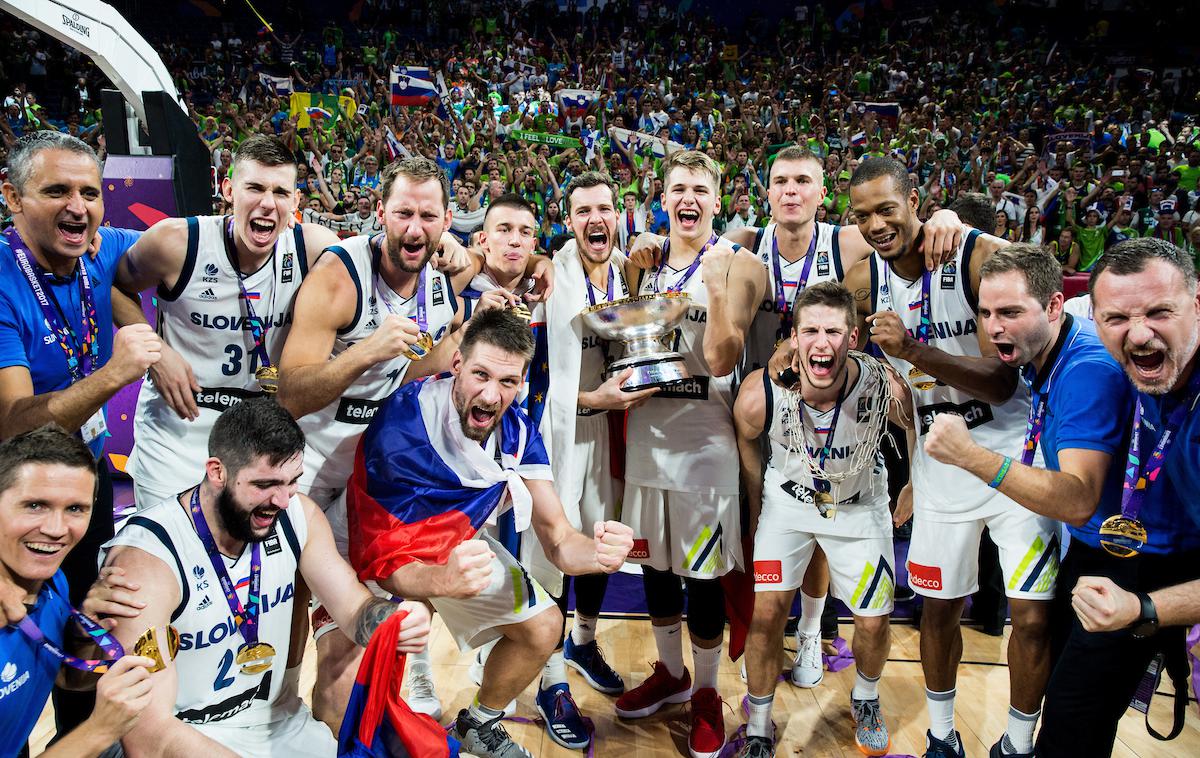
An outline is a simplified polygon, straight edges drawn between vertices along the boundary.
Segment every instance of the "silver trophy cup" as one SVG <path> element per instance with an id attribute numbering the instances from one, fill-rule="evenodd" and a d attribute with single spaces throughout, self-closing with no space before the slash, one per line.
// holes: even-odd
<path id="1" fill-rule="evenodd" d="M 622 342 L 626 348 L 624 357 L 613 362 L 606 372 L 606 377 L 618 375 L 631 367 L 635 372 L 622 386 L 623 391 L 633 391 L 677 383 L 691 378 L 682 355 L 669 348 L 666 341 L 687 313 L 691 300 L 687 293 L 666 292 L 657 294 L 637 296 L 593 306 L 585 310 L 581 314 L 587 326 L 603 339 Z"/>

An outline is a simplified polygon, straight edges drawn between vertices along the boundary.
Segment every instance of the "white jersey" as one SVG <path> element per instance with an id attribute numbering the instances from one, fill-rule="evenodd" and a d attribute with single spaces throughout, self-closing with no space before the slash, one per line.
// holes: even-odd
<path id="1" fill-rule="evenodd" d="M 605 381 L 604 373 L 610 362 L 620 356 L 622 346 L 602 339 L 589 328 L 586 322 L 581 322 L 582 352 L 580 367 L 579 391 L 593 391 Z M 629 297 L 629 291 L 622 272 L 619 266 L 612 264 L 609 273 L 613 282 L 613 297 L 609 299 L 606 287 L 602 289 L 585 277 L 586 285 L 590 291 L 580 306 L 580 310 L 598 304 L 623 299 Z M 580 408 L 577 414 L 585 416 L 606 413 L 602 410 Z"/>
<path id="2" fill-rule="evenodd" d="M 744 358 L 738 376 L 744 377 L 754 370 L 766 366 L 779 340 L 788 336 L 783 330 L 783 320 L 777 300 L 778 293 L 774 262 L 775 222 L 763 229 L 758 238 L 755 253 L 766 269 L 768 282 L 764 298 L 747 334 Z M 844 277 L 839 242 L 840 226 L 814 221 L 815 244 L 811 261 L 807 255 L 793 262 L 779 259 L 785 308 L 790 313 L 802 279 L 806 287 L 824 281 L 841 281 Z"/>
<path id="3" fill-rule="evenodd" d="M 118 534 L 104 546 L 106 551 L 116 546 L 132 546 L 160 559 L 168 567 L 178 584 L 181 599 L 170 619 L 180 636 L 180 646 L 175 661 L 178 685 L 174 709 L 177 719 L 200 727 L 211 722 L 226 726 L 253 727 L 271 723 L 295 714 L 303 706 L 293 687 L 286 687 L 284 673 L 290 646 L 294 584 L 300 555 L 307 540 L 307 524 L 300 498 L 293 496 L 287 509 L 281 510 L 270 536 L 259 545 L 262 568 L 258 639 L 274 647 L 274 664 L 267 672 L 244 674 L 234 659 L 240 646 L 244 644 L 208 555 L 194 527 L 189 510 L 173 496 L 130 517 Z M 252 550 L 248 544 L 237 558 L 221 557 L 242 603 L 246 607 Z"/>
<path id="4" fill-rule="evenodd" d="M 633 485 L 708 495 L 737 495 L 739 490 L 739 468 L 732 417 L 733 399 L 733 374 L 715 378 L 703 356 L 703 340 L 707 319 L 707 291 L 702 279 L 700 266 L 682 288 L 692 299 L 690 309 L 678 328 L 663 341 L 684 356 L 691 380 L 661 390 L 628 413 L 626 482 Z M 638 294 L 653 294 L 661 271 L 661 292 L 683 280 L 687 268 L 677 271 L 664 263 L 662 268 L 645 272 Z"/>
<path id="5" fill-rule="evenodd" d="M 1012 398 L 1000 405 L 991 405 L 933 379 L 905 361 L 887 355 L 887 359 L 912 386 L 919 437 L 926 435 L 936 413 L 949 412 L 963 416 L 976 444 L 1003 454 L 1018 456 L 1022 449 L 1030 401 L 1027 388 L 1020 381 Z M 930 274 L 931 325 L 928 344 L 952 356 L 980 357 L 975 297 L 970 280 L 971 254 L 980 232 L 972 230 L 965 236 L 954 258 Z M 944 521 L 964 521 L 990 516 L 1014 506 L 1013 502 L 962 468 L 938 462 L 925 453 L 923 442 L 917 444 L 911 471 L 916 505 L 927 517 Z M 905 281 L 875 253 L 871 259 L 872 312 L 887 309 L 895 310 L 910 333 L 916 335 L 921 321 L 922 280 Z M 1039 452 L 1035 465 L 1042 466 Z"/>
<path id="6" fill-rule="evenodd" d="M 272 256 L 256 271 L 242 278 L 234 263 L 237 255 L 226 233 L 227 216 L 187 218 L 188 246 L 184 264 L 174 289 L 157 291 L 157 333 L 189 363 L 201 388 L 195 397 L 199 415 L 195 421 L 183 420 L 171 409 L 153 382 L 144 380 L 139 391 L 134 421 L 134 445 L 126 469 L 139 485 L 153 492 L 176 493 L 195 485 L 203 476 L 203 460 L 210 431 L 220 413 L 244 399 L 262 394 L 254 374 L 260 363 L 250 331 L 248 304 L 257 316 L 270 323 L 266 335 L 266 351 L 276 365 L 291 325 L 293 301 L 308 267 L 302 227 L 281 233 Z M 241 297 L 243 287 L 249 299 Z"/>
<path id="7" fill-rule="evenodd" d="M 814 503 L 815 483 L 798 449 L 800 444 L 807 444 L 811 456 L 817 460 L 826 442 L 829 428 L 834 421 L 834 408 L 819 412 L 802 401 L 798 395 L 776 386 L 764 373 L 767 424 L 764 429 L 770 444 L 769 458 L 764 471 L 763 502 L 787 507 L 788 519 L 796 531 L 847 537 L 891 536 L 891 526 L 887 474 L 881 454 L 877 452 L 873 463 L 841 483 L 832 484 L 828 490 L 835 500 L 832 517 L 823 517 Z M 867 421 L 877 399 L 868 395 L 864 372 L 860 370 L 854 384 L 847 389 L 833 429 L 834 436 L 824 468 L 833 474 L 845 470 L 854 451 L 862 444 L 876 444 L 873 440 L 861 440 L 860 423 Z M 849 361 L 873 361 L 873 358 L 852 356 Z M 803 419 L 792 416 L 798 410 Z"/>
<path id="8" fill-rule="evenodd" d="M 301 489 L 306 492 L 314 488 L 343 489 L 353 469 L 353 458 L 359 439 L 374 416 L 381 402 L 399 388 L 411 361 L 403 355 L 370 367 L 336 400 L 324 408 L 299 419 L 299 425 L 307 437 Z M 341 259 L 356 286 L 358 297 L 354 318 L 335 338 L 331 358 L 335 358 L 350 347 L 374 333 L 381 319 L 392 313 L 416 320 L 418 304 L 417 293 L 407 299 L 396 293 L 377 275 L 379 248 L 368 236 L 356 236 L 328 249 L 328 254 L 335 254 Z M 426 330 L 437 344 L 446 335 L 458 307 L 449 278 L 426 264 L 421 274 L 424 281 L 428 324 Z"/>

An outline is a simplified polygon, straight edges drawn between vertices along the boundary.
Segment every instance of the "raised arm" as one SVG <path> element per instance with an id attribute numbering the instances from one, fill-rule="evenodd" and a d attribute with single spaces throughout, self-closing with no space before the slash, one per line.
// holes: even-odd
<path id="1" fill-rule="evenodd" d="M 742 384 L 733 409 L 742 484 L 747 502 L 751 540 L 755 532 L 761 508 L 763 479 L 762 449 L 760 440 L 765 426 L 765 388 L 763 382 L 763 368 L 750 373 Z"/>
<path id="2" fill-rule="evenodd" d="M 725 376 L 734 370 L 744 350 L 746 333 L 762 299 L 766 284 L 766 270 L 754 256 L 743 250 L 736 253 L 727 245 L 716 245 L 704 255 L 702 270 L 708 297 L 707 322 L 703 340 L 704 358 L 714 376 Z"/>
<path id="3" fill-rule="evenodd" d="M 547 558 L 562 572 L 573 576 L 598 573 L 609 574 L 619 570 L 633 544 L 633 533 L 631 528 L 617 521 L 598 522 L 585 526 L 586 534 L 572 527 L 566 517 L 552 482 L 544 480 L 524 480 L 533 498 L 532 524 Z"/>

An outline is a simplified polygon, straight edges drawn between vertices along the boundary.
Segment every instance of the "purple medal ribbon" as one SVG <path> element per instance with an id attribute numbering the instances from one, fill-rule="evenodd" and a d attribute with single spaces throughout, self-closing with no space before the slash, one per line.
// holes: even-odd
<path id="1" fill-rule="evenodd" d="M 47 639 L 35 622 L 28 615 L 15 624 L 34 644 L 38 644 L 69 667 L 79 670 L 101 674 L 105 673 L 113 663 L 124 655 L 123 646 L 106 630 L 93 620 L 75 609 L 71 607 L 70 614 L 84 630 L 92 641 L 102 649 L 108 659 L 83 659 L 66 653 L 53 643 Z"/>
<path id="2" fill-rule="evenodd" d="M 926 269 L 922 271 L 921 282 L 920 313 L 920 322 L 913 336 L 919 342 L 923 344 L 928 343 L 931 332 L 931 279 L 932 273 Z M 884 260 L 884 268 L 885 282 L 890 271 L 890 265 Z"/>
<path id="3" fill-rule="evenodd" d="M 244 285 L 244 277 L 237 262 L 236 249 L 233 242 L 233 219 L 229 218 L 226 228 L 226 248 L 239 287 L 240 297 L 246 308 L 247 320 L 250 325 L 250 332 L 254 344 L 251 349 L 257 356 L 260 366 L 268 368 L 272 365 L 265 346 L 266 338 L 270 327 L 269 322 L 258 317 L 254 308 L 249 294 Z"/>
<path id="4" fill-rule="evenodd" d="M 606 302 L 612 302 L 614 297 L 614 280 L 615 276 L 612 264 L 610 261 L 608 268 L 608 276 L 606 292 Z M 593 290 L 595 290 L 589 279 L 587 282 L 587 293 L 590 305 L 594 306 L 597 304 Z"/>
<path id="5" fill-rule="evenodd" d="M 35 260 L 14 227 L 7 230 L 5 235 L 20 267 L 40 307 L 45 323 L 65 354 L 68 369 L 74 381 L 78 381 L 91 374 L 95 364 L 98 332 L 95 302 L 91 281 L 83 259 L 79 259 L 78 264 L 81 286 L 81 323 L 83 330 L 82 343 L 78 344 L 76 336 L 64 314 L 61 320 L 57 301 L 52 302 L 41 281 L 47 274 Z"/>
<path id="6" fill-rule="evenodd" d="M 417 287 L 415 296 L 417 301 L 416 306 L 416 322 L 419 332 L 424 335 L 428 330 L 428 307 L 426 301 L 426 278 L 429 272 L 429 263 L 419 272 Z M 388 312 L 394 315 L 402 315 L 395 312 L 384 297 L 379 297 Z M 375 254 L 375 266 L 376 276 L 379 276 L 379 257 L 383 251 L 377 250 Z M 372 246 L 376 244 L 373 239 Z"/>
<path id="7" fill-rule="evenodd" d="M 703 246 L 677 283 L 667 288 L 666 292 L 680 292 L 694 274 L 700 267 L 703 255 L 709 249 L 717 242 L 718 236 L 714 233 L 708 242 Z M 662 250 L 662 262 L 656 274 L 654 285 L 655 293 L 663 292 L 661 285 L 662 274 L 667 266 L 670 242 L 668 238 L 664 243 Z"/>
<path id="8" fill-rule="evenodd" d="M 818 467 L 823 470 L 827 459 L 831 452 L 837 423 L 839 419 L 842 406 L 848 388 L 849 376 L 849 371 L 847 371 L 843 386 L 839 392 L 833 411 L 832 417 L 826 433 L 824 444 L 818 455 Z M 813 478 L 814 490 L 818 492 L 826 493 L 831 491 L 830 481 Z"/>
<path id="9" fill-rule="evenodd" d="M 775 288 L 775 301 L 776 309 L 780 316 L 780 326 L 776 339 L 783 339 L 789 335 L 792 327 L 792 312 L 791 303 L 787 302 L 782 272 L 781 258 L 778 246 L 778 238 L 773 235 L 772 242 L 772 259 Z M 806 288 L 815 252 L 818 234 L 818 230 L 814 223 L 812 236 L 795 293 L 797 295 Z"/>
<path id="10" fill-rule="evenodd" d="M 1056 358 L 1040 392 L 1035 385 L 1036 376 L 1028 379 L 1031 392 L 1031 403 L 1022 453 L 1022 464 L 1032 466 L 1043 429 L 1051 382 L 1062 362 L 1062 353 L 1068 351 L 1078 336 L 1079 330 L 1077 329 L 1071 340 Z"/>
<path id="11" fill-rule="evenodd" d="M 1134 412 L 1122 493 L 1122 517 L 1136 521 L 1149 485 L 1155 481 L 1161 472 L 1169 448 L 1200 392 L 1200 372 L 1193 371 L 1184 397 L 1171 413 L 1164 429 L 1143 470 L 1140 454 L 1143 409 L 1142 394 L 1139 393 Z"/>
<path id="12" fill-rule="evenodd" d="M 250 579 L 246 606 L 237 598 L 235 586 L 225 567 L 214 538 L 203 513 L 200 502 L 199 485 L 191 495 L 190 508 L 193 524 L 209 558 L 237 627 L 247 645 L 255 645 L 258 641 L 258 618 L 260 607 L 260 598 L 262 566 L 258 542 L 252 542 L 251 547 Z"/>

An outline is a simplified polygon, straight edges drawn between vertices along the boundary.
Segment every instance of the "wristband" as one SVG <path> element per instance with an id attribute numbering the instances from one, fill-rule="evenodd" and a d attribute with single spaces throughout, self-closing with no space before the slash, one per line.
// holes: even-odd
<path id="1" fill-rule="evenodd" d="M 998 489 L 1009 470 L 1012 463 L 1012 458 L 1006 455 L 997 473 L 991 482 L 989 482 L 988 486 L 994 489 Z"/>

